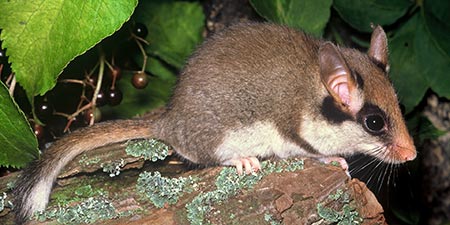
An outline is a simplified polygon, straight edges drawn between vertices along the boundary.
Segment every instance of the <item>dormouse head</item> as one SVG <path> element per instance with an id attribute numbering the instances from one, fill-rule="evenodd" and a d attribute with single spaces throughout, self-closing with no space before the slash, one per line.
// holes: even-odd
<path id="1" fill-rule="evenodd" d="M 329 95 L 323 102 L 323 116 L 335 124 L 337 128 L 341 122 L 342 129 L 338 131 L 343 138 L 352 138 L 354 151 L 356 151 L 374 156 L 386 162 L 393 163 L 401 163 L 412 160 L 417 156 L 413 141 L 406 128 L 395 92 L 388 77 L 389 70 L 387 40 L 386 35 L 381 26 L 376 26 L 372 34 L 370 47 L 366 55 L 353 49 L 339 48 L 330 42 L 322 43 L 319 50 L 319 63 L 321 80 Z"/>

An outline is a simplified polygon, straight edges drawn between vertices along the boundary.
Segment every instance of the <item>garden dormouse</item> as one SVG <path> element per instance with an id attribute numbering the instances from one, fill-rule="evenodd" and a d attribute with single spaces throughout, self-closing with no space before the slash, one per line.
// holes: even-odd
<path id="1" fill-rule="evenodd" d="M 35 162 L 25 169 L 15 188 L 17 222 L 22 223 L 36 211 L 45 209 L 54 182 L 59 172 L 68 162 L 81 153 L 104 145 L 140 138 L 157 138 L 172 146 L 177 154 L 193 163 L 207 165 L 227 165 L 236 166 L 240 172 L 260 169 L 259 159 L 270 157 L 285 158 L 296 156 L 301 157 L 325 158 L 360 153 L 367 154 L 389 163 L 402 163 L 416 158 L 416 150 L 403 120 L 396 95 L 388 77 L 388 60 L 387 39 L 382 27 L 374 27 L 370 47 L 367 54 L 351 49 L 337 46 L 330 42 L 315 39 L 299 31 L 283 26 L 266 23 L 247 23 L 232 26 L 206 40 L 189 59 L 181 73 L 165 111 L 159 118 L 152 120 L 124 120 L 100 123 L 74 132 L 57 141 Z"/>

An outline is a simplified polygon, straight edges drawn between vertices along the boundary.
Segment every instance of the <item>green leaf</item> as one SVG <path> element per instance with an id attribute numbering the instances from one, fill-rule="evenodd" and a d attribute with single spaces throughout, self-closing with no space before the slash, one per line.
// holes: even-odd
<path id="1" fill-rule="evenodd" d="M 411 111 L 421 100 L 428 88 L 432 89 L 439 95 L 450 99 L 450 79 L 448 79 L 448 71 L 450 71 L 450 61 L 449 52 L 445 52 L 443 47 L 438 40 L 440 38 L 435 36 L 430 31 L 431 27 L 425 22 L 424 15 L 426 15 L 426 11 L 422 10 L 414 16 L 397 31 L 391 41 L 390 46 L 391 51 L 392 79 L 398 91 L 403 104 L 405 105 L 407 112 Z"/>
<path id="2" fill-rule="evenodd" d="M 10 96 L 6 86 L 0 81 L 0 142 L 2 145 L 0 152 L 0 165 L 5 166 L 22 167 L 30 161 L 38 157 L 39 154 L 37 140 L 27 121 L 25 116 Z"/>
<path id="3" fill-rule="evenodd" d="M 261 16 L 270 21 L 282 24 L 299 29 L 318 37 L 322 36 L 324 30 L 330 16 L 330 9 L 332 2 L 331 0 L 304 0 L 300 1 L 296 0 L 275 0 L 271 1 L 263 0 L 251 0 L 250 2 L 255 9 Z"/>
<path id="4" fill-rule="evenodd" d="M 420 43 L 417 43 L 417 48 L 419 53 L 418 57 L 420 62 L 427 62 L 423 64 L 423 72 L 427 77 L 431 88 L 439 95 L 450 99 L 450 81 L 449 77 L 450 65 L 450 14 L 448 13 L 450 10 L 450 1 L 444 1 L 428 0 L 424 2 L 423 9 L 421 13 L 423 20 L 424 32 L 419 32 Z"/>
<path id="5" fill-rule="evenodd" d="M 176 76 L 174 72 L 170 70 L 160 61 L 154 58 L 149 58 L 147 64 L 147 71 L 154 75 L 150 79 L 148 86 L 143 89 L 137 89 L 132 86 L 131 82 L 125 82 L 127 80 L 131 80 L 132 74 L 123 74 L 123 82 L 119 82 L 118 85 L 119 89 L 123 91 L 123 100 L 120 105 L 112 107 L 106 106 L 101 108 L 102 112 L 106 117 L 111 116 L 122 118 L 128 118 L 145 113 L 157 107 L 164 105 L 168 100 L 171 94 L 171 90 L 176 81 Z"/>
<path id="6" fill-rule="evenodd" d="M 427 27 L 431 33 L 434 38 L 436 42 L 442 49 L 443 53 L 447 53 L 447 57 L 450 53 L 450 12 L 449 14 L 450 8 L 450 1 L 440 0 L 425 0 L 423 7 L 423 12 L 425 19 Z"/>
<path id="7" fill-rule="evenodd" d="M 371 32 L 372 30 L 370 25 L 371 23 L 381 25 L 389 25 L 394 23 L 407 12 L 408 8 L 413 4 L 413 1 L 407 0 L 335 0 L 333 5 L 336 10 L 344 21 L 345 21 L 357 30 L 365 32 Z"/>
<path id="8" fill-rule="evenodd" d="M 417 33 L 424 32 L 423 26 L 420 26 L 421 21 L 418 15 L 415 15 L 395 33 L 394 37 L 390 41 L 390 48 L 391 78 L 398 93 L 400 100 L 405 107 L 406 112 L 409 112 L 420 102 L 428 88 L 428 83 L 425 76 L 421 71 L 422 69 L 420 64 L 416 44 L 421 41 L 416 39 L 418 39 Z"/>
<path id="9" fill-rule="evenodd" d="M 54 87 L 58 76 L 70 61 L 119 29 L 124 22 L 129 19 L 137 3 L 137 0 L 116 0 L 112 1 L 102 0 L 77 1 L 73 0 L 39 0 L 29 1 L 13 0 L 9 1 L 3 0 L 0 4 L 1 13 L 0 18 L 1 38 L 3 42 L 3 47 L 7 49 L 12 68 L 16 75 L 17 80 L 26 91 L 29 99 L 37 95 L 41 95 Z"/>
<path id="10" fill-rule="evenodd" d="M 171 65 L 179 69 L 184 65 L 187 58 L 192 52 L 195 47 L 202 41 L 202 32 L 204 28 L 204 16 L 202 6 L 197 2 L 176 1 L 166 0 L 154 0 L 141 2 L 135 14 L 135 20 L 147 26 L 149 34 L 145 39 L 150 43 L 146 48 L 146 53 L 160 58 Z"/>

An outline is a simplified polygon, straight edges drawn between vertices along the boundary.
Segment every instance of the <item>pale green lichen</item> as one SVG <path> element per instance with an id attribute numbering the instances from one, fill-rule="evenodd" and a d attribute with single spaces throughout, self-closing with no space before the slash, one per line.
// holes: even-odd
<path id="1" fill-rule="evenodd" d="M 186 205 L 187 211 L 187 215 L 188 219 L 192 224 L 197 225 L 203 224 L 206 213 L 210 212 L 212 208 L 212 204 L 222 202 L 230 197 L 236 195 L 237 191 L 243 188 L 251 188 L 263 177 L 262 173 L 254 173 L 250 175 L 238 175 L 235 168 L 227 167 L 222 169 L 216 180 L 216 188 L 218 189 L 208 192 L 202 193 L 195 197 L 192 202 Z"/>
<path id="2" fill-rule="evenodd" d="M 295 171 L 304 169 L 304 161 L 302 160 L 299 160 L 295 161 L 283 161 L 287 163 L 286 164 L 284 170 L 284 171 L 289 172 L 293 172 Z"/>
<path id="3" fill-rule="evenodd" d="M 136 209 L 127 210 L 119 212 L 117 216 L 118 218 L 134 216 L 135 215 L 144 213 L 144 209 L 138 208 Z"/>
<path id="4" fill-rule="evenodd" d="M 75 195 L 81 198 L 87 198 L 97 196 L 107 196 L 108 194 L 107 192 L 102 189 L 93 189 L 91 185 L 88 184 L 88 185 L 81 186 L 75 189 L 74 192 Z"/>
<path id="5" fill-rule="evenodd" d="M 162 177 L 159 172 L 154 172 L 153 174 L 149 172 L 144 172 L 139 175 L 136 186 L 138 192 L 142 194 L 148 198 L 156 207 L 160 208 L 166 204 L 173 204 L 177 202 L 179 198 L 186 192 L 192 192 L 195 187 L 195 183 L 196 179 L 190 176 L 186 177 L 172 178 Z"/>
<path id="6" fill-rule="evenodd" d="M 350 197 L 348 193 L 338 188 L 334 194 L 330 194 L 328 197 L 330 200 L 337 201 L 344 203 L 341 210 L 339 211 L 329 207 L 324 206 L 323 203 L 317 203 L 317 211 L 319 216 L 329 222 L 335 223 L 340 225 L 362 224 L 363 220 L 359 215 L 355 208 L 350 203 Z"/>
<path id="7" fill-rule="evenodd" d="M 16 180 L 8 182 L 7 181 L 6 188 L 11 191 L 15 188 L 16 182 Z"/>
<path id="8" fill-rule="evenodd" d="M 337 189 L 335 193 L 328 196 L 328 198 L 335 201 L 341 199 L 339 200 L 343 203 L 349 203 L 350 201 L 350 195 L 346 192 L 345 192 L 341 189 Z"/>
<path id="9" fill-rule="evenodd" d="M 322 218 L 329 222 L 335 223 L 338 225 L 345 225 L 360 224 L 364 221 L 363 220 L 359 215 L 359 213 L 355 210 L 356 209 L 348 204 L 344 204 L 342 208 L 342 211 L 337 211 L 331 208 L 325 207 L 320 202 L 317 206 L 318 215 Z"/>
<path id="10" fill-rule="evenodd" d="M 333 161 L 329 164 L 337 167 L 341 167 L 341 164 L 340 163 L 336 161 Z"/>
<path id="11" fill-rule="evenodd" d="M 49 219 L 51 220 L 55 220 L 60 223 L 65 224 L 75 224 L 92 223 L 96 222 L 100 220 L 110 219 L 114 218 L 118 216 L 115 208 L 107 199 L 103 197 L 99 197 L 95 198 L 92 197 L 78 204 L 68 207 L 61 207 L 61 206 L 56 209 L 36 213 L 35 217 L 37 220 L 42 222 Z"/>
<path id="12" fill-rule="evenodd" d="M 162 160 L 166 158 L 168 154 L 169 147 L 167 145 L 160 141 L 156 139 L 150 139 L 148 140 L 134 140 L 127 142 L 127 146 L 125 150 L 127 154 L 136 157 L 144 157 L 145 160 L 150 160 L 154 162 L 158 160 Z"/>
<path id="13" fill-rule="evenodd" d="M 4 191 L 1 196 L 0 194 L 0 212 L 1 212 L 7 208 L 11 208 L 13 207 L 13 203 L 11 201 L 7 200 L 8 196 Z"/>
<path id="14" fill-rule="evenodd" d="M 0 212 L 2 212 L 4 210 L 5 206 L 5 201 L 7 197 L 7 195 L 4 191 L 2 196 L 0 196 Z"/>
<path id="15" fill-rule="evenodd" d="M 227 167 L 223 168 L 216 179 L 215 185 L 217 189 L 207 192 L 201 193 L 194 198 L 191 203 L 186 205 L 188 221 L 195 225 L 205 224 L 205 215 L 212 210 L 212 205 L 216 203 L 220 203 L 237 194 L 240 190 L 253 188 L 264 176 L 273 173 L 277 173 L 286 171 L 290 172 L 303 169 L 303 160 L 294 161 L 290 160 L 282 160 L 274 162 L 268 161 L 262 162 L 261 166 L 262 168 L 260 172 L 247 175 L 238 175 L 235 168 Z M 206 223 L 210 223 L 207 220 Z"/>
<path id="16" fill-rule="evenodd" d="M 89 166 L 94 165 L 100 163 L 101 159 L 98 157 L 90 158 L 85 154 L 83 154 L 78 162 L 79 162 L 80 165 L 88 167 L 86 166 Z"/>
<path id="17" fill-rule="evenodd" d="M 273 216 L 267 213 L 265 214 L 264 215 L 264 220 L 270 224 L 271 225 L 281 225 L 282 223 L 273 218 Z"/>
<path id="18" fill-rule="evenodd" d="M 295 171 L 304 169 L 304 160 L 298 159 L 290 159 L 292 160 L 287 160 L 273 161 L 275 162 L 270 161 L 266 161 L 262 162 L 262 173 L 265 175 L 273 173 L 289 172 L 293 172 Z"/>
<path id="19" fill-rule="evenodd" d="M 79 202 L 85 200 L 85 199 L 97 196 L 108 196 L 108 193 L 102 189 L 93 189 L 91 185 L 86 185 L 78 186 L 75 188 L 67 188 L 58 192 L 56 192 L 53 196 L 54 199 L 55 197 L 55 201 L 58 205 L 62 205 L 62 206 L 70 204 L 73 202 Z"/>
<path id="20" fill-rule="evenodd" d="M 116 160 L 109 163 L 102 163 L 101 166 L 103 168 L 103 172 L 108 173 L 110 177 L 114 177 L 119 175 L 121 170 L 125 165 L 125 163 L 124 159 L 119 159 L 121 160 Z"/>

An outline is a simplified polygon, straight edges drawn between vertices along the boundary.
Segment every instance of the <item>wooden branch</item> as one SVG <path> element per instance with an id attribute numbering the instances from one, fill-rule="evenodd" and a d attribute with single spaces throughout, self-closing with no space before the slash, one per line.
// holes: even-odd
<path id="1" fill-rule="evenodd" d="M 215 185 L 223 167 L 190 170 L 184 165 L 173 163 L 173 157 L 158 163 L 146 163 L 141 159 L 128 156 L 124 153 L 125 144 L 121 143 L 96 149 L 87 155 L 78 156 L 65 170 L 59 177 L 57 184 L 53 191 L 50 205 L 48 210 L 57 209 L 60 199 L 77 200 L 69 203 L 68 207 L 78 204 L 88 197 L 75 194 L 81 189 L 88 187 L 94 194 L 99 190 L 108 193 L 106 198 L 114 207 L 116 215 L 125 213 L 132 209 L 130 215 L 96 222 L 96 224 L 190 224 L 186 206 L 193 202 L 200 195 L 213 192 L 219 187 Z M 357 214 L 363 220 L 361 224 L 385 224 L 382 208 L 374 196 L 363 183 L 355 179 L 350 179 L 340 167 L 323 164 L 314 160 L 306 159 L 304 163 L 304 169 L 288 172 L 279 172 L 266 175 L 251 188 L 244 188 L 223 201 L 203 202 L 211 208 L 202 218 L 204 222 L 208 221 L 214 224 L 269 224 L 269 222 L 280 222 L 284 224 L 331 224 L 325 216 L 329 209 L 335 213 L 344 212 L 344 207 L 353 207 L 352 213 Z M 163 208 L 158 208 L 147 198 L 137 191 L 136 184 L 139 174 L 144 171 L 159 171 L 166 177 L 196 177 L 200 179 L 194 191 L 182 195 L 175 204 L 165 204 Z M 123 171 L 117 176 L 111 178 L 105 173 L 99 172 L 99 164 L 116 161 L 123 158 L 124 164 Z M 12 223 L 12 212 L 0 219 Z M 33 220 L 32 224 L 46 224 L 50 221 L 39 223 Z M 343 215 L 344 219 L 354 214 Z"/>

